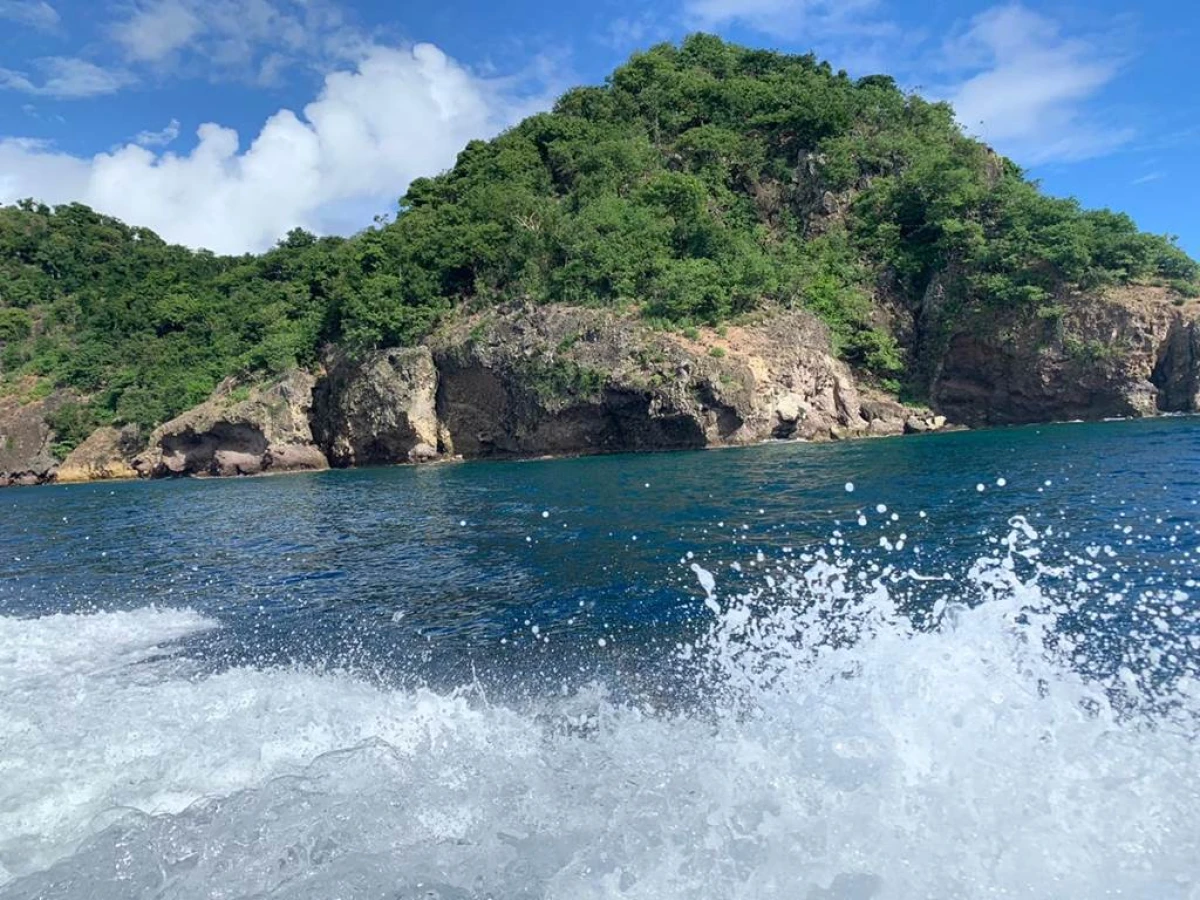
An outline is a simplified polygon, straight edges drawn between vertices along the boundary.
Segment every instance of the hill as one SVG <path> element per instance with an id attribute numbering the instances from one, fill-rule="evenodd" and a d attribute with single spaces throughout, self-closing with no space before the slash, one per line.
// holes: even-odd
<path id="1" fill-rule="evenodd" d="M 550 305 L 598 309 L 691 339 L 721 327 L 806 310 L 827 326 L 829 350 L 851 367 L 864 388 L 930 404 L 967 424 L 1145 411 L 1195 404 L 1184 382 L 1193 377 L 1187 298 L 1196 295 L 1200 267 L 1167 238 L 1141 233 L 1127 216 L 1044 195 L 1013 163 L 963 134 L 948 106 L 905 93 L 886 75 L 853 79 L 814 58 L 743 48 L 703 34 L 636 54 L 601 86 L 579 88 L 490 142 L 470 142 L 449 172 L 412 183 L 395 218 L 348 239 L 318 238 L 297 229 L 263 256 L 221 257 L 168 245 L 146 229 L 130 227 L 77 204 L 51 209 L 31 201 L 0 209 L 0 392 L 25 405 L 52 400 L 44 415 L 50 452 L 61 458 L 100 426 L 136 426 L 143 434 L 202 402 L 228 377 L 247 385 L 392 348 L 428 343 L 469 316 L 486 329 L 487 313 Z M 1071 379 L 1127 399 L 1097 402 L 1067 395 Z M 1171 398 L 1128 399 L 1134 381 Z M 1170 391 L 1153 386 L 1164 365 L 1174 373 Z"/>

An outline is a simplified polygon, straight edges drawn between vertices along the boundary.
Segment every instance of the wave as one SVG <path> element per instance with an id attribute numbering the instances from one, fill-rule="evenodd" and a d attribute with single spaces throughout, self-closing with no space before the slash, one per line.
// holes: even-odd
<path id="1" fill-rule="evenodd" d="M 744 898 L 1151 897 L 1169 900 L 1200 897 L 1200 843 L 1195 604 L 1177 589 L 1150 590 L 1133 597 L 1097 587 L 1095 559 L 1050 567 L 1039 555 L 1043 535 L 1016 519 L 1010 533 L 955 583 L 828 547 L 760 563 L 752 589 L 725 595 L 717 575 L 695 566 L 713 620 L 705 639 L 677 649 L 705 702 L 669 711 L 613 701 L 600 684 L 523 709 L 489 703 L 479 691 L 389 690 L 346 673 L 250 666 L 204 675 L 170 652 L 172 643 L 219 625 L 193 612 L 162 609 L 0 621 L 0 897 L 571 898 Z M 1093 626 L 1120 612 L 1123 643 L 1114 655 L 1112 631 Z"/>

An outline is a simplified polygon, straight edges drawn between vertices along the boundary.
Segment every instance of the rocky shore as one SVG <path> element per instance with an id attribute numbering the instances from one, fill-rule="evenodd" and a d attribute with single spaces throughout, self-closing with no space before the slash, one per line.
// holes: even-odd
<path id="1" fill-rule="evenodd" d="M 54 435 L 45 418 L 69 396 L 58 394 L 25 405 L 0 399 L 0 485 L 142 477 L 227 476 L 429 461 L 680 449 L 750 444 L 772 439 L 830 440 L 927 432 L 951 428 L 1200 410 L 1200 313 L 1195 302 L 1180 304 L 1159 288 L 1139 288 L 1071 300 L 1059 319 L 967 317 L 953 334 L 937 333 L 937 285 L 908 321 L 894 322 L 926 376 L 929 405 L 905 404 L 859 378 L 834 353 L 827 328 L 805 311 L 774 311 L 720 330 L 659 331 L 629 313 L 563 306 L 522 306 L 457 318 L 419 346 L 349 355 L 333 347 L 317 372 L 293 371 L 266 384 L 223 383 L 207 401 L 143 436 L 134 429 L 101 428 L 59 462 L 53 454 Z"/>

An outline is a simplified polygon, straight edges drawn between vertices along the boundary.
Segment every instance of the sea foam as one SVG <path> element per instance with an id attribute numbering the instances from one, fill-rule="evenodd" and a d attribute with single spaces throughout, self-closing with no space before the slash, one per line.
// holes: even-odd
<path id="1" fill-rule="evenodd" d="M 1038 558 L 1042 534 L 1018 521 L 956 581 L 822 548 L 761 565 L 751 586 L 724 593 L 719 578 L 697 565 L 712 622 L 703 640 L 679 650 L 679 664 L 697 681 L 699 702 L 664 711 L 611 700 L 600 684 L 520 708 L 495 705 L 471 689 L 446 694 L 382 688 L 348 674 L 245 666 L 203 676 L 170 653 L 172 642 L 217 624 L 190 612 L 165 610 L 0 621 L 0 896 L 11 897 L 562 898 L 798 898 L 822 900 L 1005 897 L 1123 897 L 1180 900 L 1200 896 L 1200 771 L 1197 756 L 1196 603 L 1178 592 L 1122 598 L 1126 616 L 1138 621 L 1107 671 L 1095 659 L 1113 649 L 1088 616 L 1111 599 L 1087 575 L 1104 564 L 1085 558 L 1052 568 Z"/>

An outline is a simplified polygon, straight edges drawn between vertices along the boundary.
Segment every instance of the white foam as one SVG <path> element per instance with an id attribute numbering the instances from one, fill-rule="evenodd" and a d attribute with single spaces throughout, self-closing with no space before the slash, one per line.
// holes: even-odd
<path id="1" fill-rule="evenodd" d="M 785 562 L 749 594 L 724 596 L 707 641 L 695 650 L 710 703 L 696 714 L 663 714 L 611 703 L 598 687 L 523 713 L 464 696 L 381 690 L 346 675 L 243 668 L 200 679 L 178 665 L 130 665 L 155 655 L 158 644 L 212 624 L 194 614 L 159 611 L 21 621 L 0 619 L 0 678 L 19 691 L 0 693 L 5 763 L 28 779 L 0 778 L 0 860 L 13 878 L 0 892 L 8 897 L 333 897 L 754 898 L 1143 897 L 1182 900 L 1200 892 L 1194 680 L 1178 682 L 1172 712 L 1126 718 L 1112 705 L 1107 687 L 1074 673 L 1052 640 L 1055 601 L 1040 586 L 1045 570 L 1019 576 L 1033 539 L 1018 525 L 996 558 L 979 560 L 970 575 L 973 608 L 942 602 L 933 611 L 939 627 L 922 631 L 897 610 L 898 591 L 933 587 L 885 569 L 865 579 L 851 562 L 816 551 L 808 564 Z M 693 568 L 709 600 L 720 585 Z M 1145 692 L 1145 680 L 1130 671 L 1128 690 Z"/>

